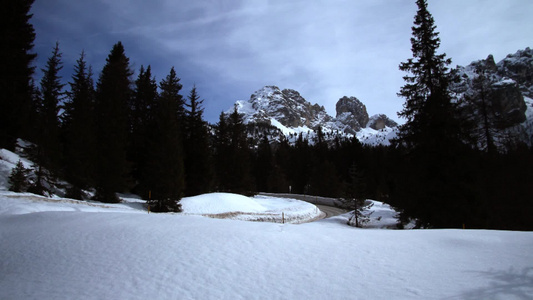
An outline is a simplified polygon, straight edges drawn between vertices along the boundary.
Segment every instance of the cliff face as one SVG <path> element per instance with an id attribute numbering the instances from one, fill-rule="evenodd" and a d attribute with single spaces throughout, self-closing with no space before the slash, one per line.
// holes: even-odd
<path id="1" fill-rule="evenodd" d="M 351 97 L 343 96 L 336 104 L 336 119 L 345 124 L 355 131 L 358 131 L 362 128 L 366 127 L 368 122 L 369 118 L 365 105 L 355 97 Z"/>
<path id="2" fill-rule="evenodd" d="M 311 128 L 315 127 L 332 119 L 326 112 L 323 106 L 317 104 L 313 105 L 304 99 L 297 91 L 290 89 L 281 90 L 275 86 L 266 86 L 261 89 L 253 93 L 248 101 L 237 101 L 236 105 L 239 112 L 244 115 L 245 123 L 256 122 L 270 123 L 273 118 L 284 126 L 292 128 L 305 126 Z"/>
<path id="3" fill-rule="evenodd" d="M 533 98 L 533 50 L 528 47 L 526 49 L 517 51 L 515 54 L 510 54 L 496 65 L 496 72 L 501 76 L 510 78 L 516 82 L 522 94 L 526 97 Z"/>
<path id="4" fill-rule="evenodd" d="M 521 141 L 533 145 L 533 100 L 530 100 L 533 96 L 533 52 L 529 47 L 509 55 L 498 63 L 494 62 L 494 58 L 491 54 L 485 59 L 475 61 L 465 67 L 458 66 L 456 70 L 460 80 L 452 85 L 452 91 L 458 94 L 460 99 L 465 99 L 466 110 L 474 120 L 482 113 L 480 101 L 483 105 L 483 110 L 493 120 L 495 129 L 505 136 L 512 136 Z"/>
<path id="5" fill-rule="evenodd" d="M 532 89 L 530 77 L 533 71 L 533 61 L 530 56 L 528 60 L 521 57 L 522 51 L 517 52 L 518 59 L 511 55 L 497 64 L 491 54 L 486 59 L 473 62 L 466 67 L 458 66 L 457 71 L 460 76 L 461 81 L 453 86 L 452 90 L 458 93 L 471 98 L 479 97 L 478 94 L 483 93 L 492 111 L 503 119 L 507 127 L 515 125 L 523 122 L 527 119 L 525 114 L 527 107 L 523 97 L 530 94 Z"/>

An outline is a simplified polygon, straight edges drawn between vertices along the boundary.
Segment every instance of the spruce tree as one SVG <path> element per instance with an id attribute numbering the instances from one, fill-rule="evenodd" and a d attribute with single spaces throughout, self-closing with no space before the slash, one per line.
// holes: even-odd
<path id="1" fill-rule="evenodd" d="M 496 81 L 492 78 L 493 75 L 484 73 L 486 72 L 482 69 L 476 69 L 472 84 L 472 88 L 471 93 L 466 93 L 465 98 L 466 102 L 472 106 L 475 110 L 472 114 L 471 112 L 473 124 L 476 124 L 473 136 L 476 147 L 492 155 L 496 154 L 499 145 L 498 140 L 503 139 L 503 118 L 498 114 L 495 111 L 492 104 L 492 97 L 491 85 Z"/>
<path id="2" fill-rule="evenodd" d="M 309 194 L 321 196 L 326 197 L 338 197 L 341 189 L 340 182 L 335 166 L 327 158 L 322 161 L 318 161 L 318 159 L 316 164 L 313 164 L 311 174 L 309 181 Z"/>
<path id="3" fill-rule="evenodd" d="M 181 206 L 179 202 L 182 198 L 185 187 L 184 168 L 184 154 L 182 142 L 183 106 L 183 97 L 179 93 L 182 87 L 173 67 L 172 67 L 169 74 L 160 83 L 160 97 L 158 98 L 155 116 L 154 115 L 156 125 L 154 132 L 154 147 L 151 151 L 150 166 L 149 170 L 150 178 L 149 187 L 151 191 L 151 198 L 149 202 L 151 211 L 166 212 L 174 212 L 181 211 Z"/>
<path id="4" fill-rule="evenodd" d="M 412 29 L 413 36 L 411 40 L 413 57 L 400 64 L 400 70 L 408 72 L 404 79 L 406 83 L 397 95 L 405 98 L 404 109 L 397 115 L 406 119 L 406 123 L 400 127 L 398 145 L 405 147 L 408 153 L 407 160 L 409 172 L 406 176 L 399 176 L 399 181 L 404 180 L 406 185 L 411 185 L 415 191 L 412 195 L 407 194 L 397 195 L 416 216 L 423 223 L 439 227 L 446 226 L 461 226 L 461 220 L 456 219 L 467 195 L 464 186 L 467 181 L 468 171 L 462 167 L 459 159 L 466 157 L 464 143 L 469 133 L 465 129 L 460 108 L 449 90 L 449 86 L 455 75 L 446 67 L 452 62 L 443 54 L 436 54 L 440 43 L 432 15 L 428 12 L 426 0 L 417 0 L 418 9 Z M 412 186 L 413 181 L 417 187 Z"/>
<path id="5" fill-rule="evenodd" d="M 291 159 L 290 155 L 291 151 L 291 147 L 288 142 L 283 136 L 274 153 L 274 168 L 270 174 L 268 187 L 269 185 L 271 192 L 284 193 L 288 193 L 292 192 L 292 186 L 289 181 L 288 176 L 290 168 Z"/>
<path id="6" fill-rule="evenodd" d="M 33 25 L 29 22 L 33 14 L 29 13 L 34 0 L 19 0 L 15 1 L 3 1 L 0 13 L 0 40 L 2 40 L 2 47 L 0 47 L 0 64 L 2 68 L 0 75 L 0 148 L 14 150 L 16 138 L 27 138 L 31 129 L 27 127 L 32 107 L 31 101 L 33 91 L 31 82 L 34 69 L 32 62 L 36 56 L 32 51 L 35 34 Z"/>
<path id="7" fill-rule="evenodd" d="M 291 152 L 291 165 L 289 175 L 292 183 L 292 187 L 293 193 L 302 194 L 307 194 L 312 191 L 309 190 L 310 178 L 315 160 L 310 146 L 306 138 L 304 138 L 302 133 L 300 133 L 293 148 Z"/>
<path id="8" fill-rule="evenodd" d="M 251 152 L 248 145 L 247 139 L 247 135 L 242 115 L 239 114 L 236 107 L 234 107 L 234 111 L 228 116 L 228 129 L 230 138 L 229 155 L 228 159 L 230 164 L 229 181 L 228 179 L 229 191 L 242 194 L 248 194 L 254 191 L 251 169 Z"/>
<path id="9" fill-rule="evenodd" d="M 136 181 L 135 192 L 141 195 L 144 199 L 148 199 L 149 189 L 147 186 L 147 176 L 149 172 L 147 161 L 149 157 L 149 153 L 155 147 L 153 139 L 155 121 L 154 119 L 156 103 L 158 95 L 157 88 L 157 83 L 151 73 L 151 67 L 149 66 L 145 69 L 141 66 L 139 74 L 135 82 L 135 90 L 130 105 L 131 112 L 130 119 L 130 130 L 131 128 L 129 151 L 128 155 L 132 165 L 132 176 Z"/>
<path id="10" fill-rule="evenodd" d="M 252 168 L 251 164 L 252 154 L 248 146 L 247 137 L 243 119 L 235 107 L 232 113 L 228 115 L 221 113 L 219 120 L 216 126 L 215 151 L 215 159 L 218 189 L 220 191 L 224 191 L 243 194 L 248 194 L 254 191 L 254 181 L 252 178 Z"/>
<path id="11" fill-rule="evenodd" d="M 350 179 L 344 197 L 340 199 L 341 207 L 352 212 L 347 224 L 356 227 L 363 227 L 363 225 L 369 221 L 369 217 L 371 213 L 365 213 L 364 209 L 370 207 L 365 205 L 366 183 L 364 172 L 359 168 L 355 162 L 353 162 L 349 169 Z"/>
<path id="12" fill-rule="evenodd" d="M 51 161 L 45 167 L 51 167 L 51 164 L 57 164 L 59 160 L 60 149 L 59 140 L 59 128 L 60 124 L 58 115 L 60 107 L 64 94 L 63 90 L 64 84 L 61 83 L 61 77 L 59 73 L 63 67 L 61 60 L 62 55 L 59 51 L 59 44 L 56 42 L 52 55 L 48 60 L 46 68 L 41 70 L 44 74 L 41 80 L 41 91 L 40 126 L 40 131 L 38 141 L 39 146 L 43 148 L 44 155 Z"/>
<path id="13" fill-rule="evenodd" d="M 86 189 L 94 185 L 95 175 L 96 145 L 96 138 L 94 117 L 95 96 L 94 85 L 91 70 L 87 65 L 84 52 L 82 52 L 74 69 L 74 74 L 69 82 L 70 88 L 62 117 L 62 127 L 64 146 L 64 172 L 65 180 L 71 184 L 67 192 L 67 197 L 77 199 L 83 199 L 82 189 Z"/>
<path id="14" fill-rule="evenodd" d="M 272 174 L 275 169 L 274 166 L 274 158 L 271 147 L 270 142 L 266 134 L 261 140 L 258 146 L 254 167 L 254 173 L 256 181 L 256 186 L 258 191 L 263 192 L 272 192 L 272 187 L 271 183 L 272 178 Z"/>
<path id="15" fill-rule="evenodd" d="M 215 126 L 214 149 L 214 156 L 216 176 L 216 191 L 229 191 L 229 173 L 231 170 L 231 163 L 228 158 L 230 154 L 230 139 L 228 122 L 227 117 L 222 111 L 219 117 L 219 122 Z"/>
<path id="16" fill-rule="evenodd" d="M 113 47 L 102 70 L 97 84 L 95 108 L 97 155 L 96 165 L 97 173 L 96 192 L 95 199 L 104 202 L 118 202 L 120 198 L 116 197 L 116 192 L 124 191 L 127 186 L 129 168 L 126 154 L 129 130 L 128 125 L 129 109 L 128 105 L 132 93 L 130 77 L 132 73 L 129 66 L 129 60 L 126 56 L 122 43 L 118 42 Z"/>
<path id="17" fill-rule="evenodd" d="M 184 139 L 186 183 L 186 195 L 196 195 L 210 191 L 213 183 L 213 179 L 212 157 L 209 142 L 209 137 L 208 124 L 203 119 L 203 109 L 202 104 L 204 100 L 200 100 L 197 91 L 196 86 L 194 86 L 187 97 L 188 101 L 186 104 L 186 119 Z"/>
<path id="18" fill-rule="evenodd" d="M 38 98 L 38 119 L 39 133 L 35 139 L 36 144 L 31 149 L 31 155 L 36 173 L 36 178 L 35 183 L 31 190 L 35 193 L 44 194 L 45 188 L 44 180 L 50 181 L 54 174 L 58 175 L 61 153 L 61 148 L 59 136 L 59 106 L 64 94 L 63 90 L 64 84 L 61 83 L 61 77 L 58 72 L 62 69 L 61 54 L 59 51 L 59 45 L 57 42 L 47 62 L 46 68 L 42 69 L 43 75 L 40 84 L 40 98 Z"/>
<path id="19" fill-rule="evenodd" d="M 10 186 L 9 190 L 15 192 L 24 192 L 28 186 L 29 184 L 28 180 L 29 172 L 30 170 L 26 169 L 22 163 L 20 159 L 12 170 L 10 175 L 8 179 L 8 182 Z"/>
<path id="20" fill-rule="evenodd" d="M 433 18 L 427 9 L 427 0 L 417 0 L 418 9 L 412 29 L 413 36 L 411 40 L 413 57 L 400 64 L 400 69 L 409 73 L 403 77 L 406 83 L 401 89 L 398 95 L 406 99 L 403 109 L 398 116 L 406 119 L 406 123 L 400 127 L 399 135 L 401 142 L 411 148 L 424 148 L 429 151 L 438 150 L 440 146 L 452 147 L 451 143 L 460 142 L 460 132 L 459 110 L 452 97 L 449 87 L 450 82 L 454 79 L 454 74 L 449 71 L 448 66 L 452 61 L 443 54 L 437 54 L 437 50 L 440 45 L 440 41 Z"/>

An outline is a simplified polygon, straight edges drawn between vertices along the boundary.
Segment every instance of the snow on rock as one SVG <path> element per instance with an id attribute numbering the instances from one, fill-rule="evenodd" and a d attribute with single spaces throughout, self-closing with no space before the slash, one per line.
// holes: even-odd
<path id="1" fill-rule="evenodd" d="M 358 132 L 356 136 L 361 143 L 374 146 L 381 145 L 390 145 L 392 140 L 396 138 L 399 131 L 397 127 L 392 128 L 388 127 L 379 130 L 375 130 L 371 128 L 367 127 Z"/>

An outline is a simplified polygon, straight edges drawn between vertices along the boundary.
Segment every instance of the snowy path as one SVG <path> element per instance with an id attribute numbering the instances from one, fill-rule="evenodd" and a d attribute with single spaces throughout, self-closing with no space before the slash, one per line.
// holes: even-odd
<path id="1" fill-rule="evenodd" d="M 325 213 L 325 214 L 324 218 L 328 218 L 340 215 L 346 213 L 346 211 L 342 209 L 335 207 L 323 205 L 320 205 L 316 204 L 316 205 L 321 211 Z"/>

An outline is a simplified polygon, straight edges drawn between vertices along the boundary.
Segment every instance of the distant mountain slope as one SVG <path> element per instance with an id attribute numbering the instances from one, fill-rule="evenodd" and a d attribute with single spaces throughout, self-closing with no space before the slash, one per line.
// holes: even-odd
<path id="1" fill-rule="evenodd" d="M 265 86 L 252 94 L 249 100 L 240 100 L 235 103 L 235 107 L 239 113 L 243 115 L 245 124 L 254 129 L 248 135 L 255 137 L 266 134 L 274 138 L 284 136 L 293 142 L 301 134 L 312 142 L 316 134 L 316 130 L 321 127 L 327 138 L 332 138 L 338 134 L 346 137 L 361 136 L 363 140 L 372 143 L 379 139 L 368 138 L 373 135 L 387 136 L 379 133 L 379 129 L 388 133 L 398 124 L 382 114 L 369 117 L 364 104 L 354 97 L 342 97 L 337 103 L 336 107 L 337 113 L 336 117 L 329 116 L 322 105 L 312 104 L 302 97 L 297 91 L 290 89 L 281 89 L 276 86 Z M 233 108 L 226 112 L 231 114 Z"/>
<path id="2" fill-rule="evenodd" d="M 249 136 L 257 141 L 266 134 L 271 140 L 278 140 L 283 136 L 294 143 L 300 133 L 311 142 L 315 139 L 317 130 L 320 126 L 327 139 L 332 139 L 338 135 L 346 137 L 357 137 L 362 143 L 373 145 L 390 145 L 390 140 L 396 137 L 398 124 L 382 113 L 369 116 L 365 106 L 358 98 L 344 96 L 337 101 L 335 117 L 328 115 L 323 106 L 312 104 L 302 97 L 299 92 L 291 89 L 281 89 L 276 86 L 265 86 L 252 94 L 248 100 L 240 100 L 235 103 L 235 107 L 239 113 L 243 115 L 245 124 L 248 126 Z M 487 59 L 475 61 L 465 67 L 459 65 L 456 69 L 460 80 L 452 85 L 452 91 L 461 99 L 475 94 L 474 80 L 479 72 L 483 72 L 490 80 L 491 107 L 503 122 L 499 126 L 520 140 L 533 146 L 533 52 L 529 47 L 508 56 L 496 64 L 493 57 L 489 55 Z M 466 110 L 473 114 L 479 114 L 478 108 L 470 107 Z M 231 113 L 233 108 L 226 112 Z"/>
<path id="3" fill-rule="evenodd" d="M 486 109 L 497 121 L 497 129 L 506 137 L 511 136 L 529 145 L 533 145 L 533 50 L 528 48 L 520 50 L 513 54 L 510 54 L 499 62 L 495 63 L 494 58 L 491 54 L 487 58 L 472 62 L 467 67 L 459 66 L 455 68 L 461 80 L 452 86 L 452 90 L 464 99 L 480 97 L 481 92 L 486 99 Z M 481 114 L 480 108 L 467 101 L 464 105 L 469 105 L 471 115 Z"/>

